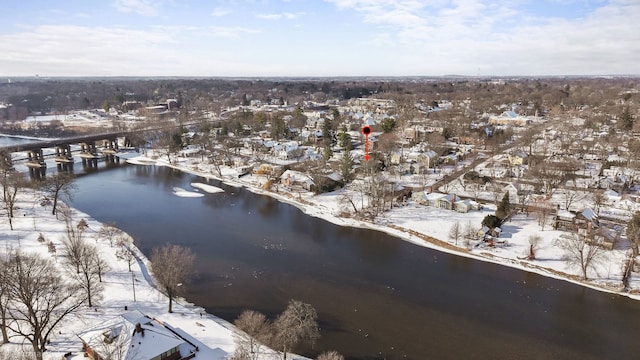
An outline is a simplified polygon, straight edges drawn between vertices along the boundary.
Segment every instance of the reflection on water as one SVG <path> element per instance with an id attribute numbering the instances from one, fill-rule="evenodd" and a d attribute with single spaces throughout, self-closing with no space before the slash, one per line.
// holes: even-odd
<path id="1" fill-rule="evenodd" d="M 168 242 L 181 243 L 192 248 L 196 254 L 197 276 L 188 288 L 187 299 L 230 321 L 245 309 L 255 309 L 272 316 L 280 312 L 291 297 L 311 303 L 319 312 L 322 339 L 313 349 L 298 349 L 311 356 L 325 350 L 336 349 L 351 359 L 574 359 L 633 358 L 640 350 L 640 329 L 633 319 L 640 315 L 640 307 L 637 302 L 531 274 L 422 248 L 379 232 L 338 226 L 306 215 L 294 207 L 264 196 L 162 167 L 126 166 L 80 178 L 73 205 L 102 221 L 113 221 L 133 236 L 147 255 L 153 247 Z M 207 194 L 201 198 L 181 198 L 172 194 L 173 187 L 189 189 L 192 182 L 204 182 L 224 189 L 225 193 Z"/>

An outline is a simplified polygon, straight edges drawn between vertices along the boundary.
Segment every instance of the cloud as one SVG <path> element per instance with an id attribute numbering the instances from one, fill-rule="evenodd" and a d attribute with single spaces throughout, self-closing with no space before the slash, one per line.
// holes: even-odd
<path id="1" fill-rule="evenodd" d="M 258 33 L 257 29 L 238 27 L 202 26 L 155 26 L 142 30 L 119 27 L 97 27 L 58 25 L 48 25 L 27 28 L 22 27 L 21 32 L 10 34 L 0 34 L 0 43 L 7 47 L 5 51 L 0 52 L 0 73 L 10 71 L 2 75 L 19 76 L 32 76 L 36 73 L 45 76 L 167 76 L 224 75 L 231 73 L 242 74 L 242 69 L 251 69 L 253 65 L 244 63 L 238 57 L 237 53 L 228 46 L 228 39 L 237 39 L 243 36 Z"/>
<path id="2" fill-rule="evenodd" d="M 156 16 L 158 13 L 158 4 L 151 0 L 114 0 L 113 6 L 119 11 L 125 13 L 135 13 L 144 16 Z"/>
<path id="3" fill-rule="evenodd" d="M 0 35 L 0 42 L 12 48 L 0 54 L 0 68 L 12 69 L 12 74 L 21 75 L 32 75 L 36 73 L 52 76 L 61 75 L 107 75 L 155 73 L 160 67 L 177 60 L 177 54 L 169 50 L 179 42 L 169 34 L 157 31 L 142 31 L 118 28 L 93 28 L 78 26 L 39 26 L 28 31 L 7 35 Z"/>
<path id="4" fill-rule="evenodd" d="M 417 73 L 430 74 L 434 69 L 465 74 L 475 74 L 479 66 L 485 72 L 501 75 L 520 74 L 554 75 L 559 74 L 640 74 L 640 32 L 635 24 L 640 17 L 640 2 L 633 0 L 612 0 L 608 2 L 591 2 L 592 9 L 584 16 L 576 18 L 547 17 L 543 18 L 527 13 L 518 1 L 496 0 L 492 1 L 470 0 L 434 1 L 430 2 L 407 0 L 324 0 L 342 11 L 352 11 L 364 23 L 374 26 L 368 33 L 368 43 L 396 54 L 390 61 L 400 67 L 413 70 Z"/>
<path id="5" fill-rule="evenodd" d="M 260 30 L 250 28 L 240 27 L 229 27 L 211 26 L 204 29 L 203 34 L 212 36 L 216 37 L 231 38 L 238 38 L 246 34 L 255 34 L 260 33 Z"/>
<path id="6" fill-rule="evenodd" d="M 224 8 L 216 8 L 212 11 L 211 16 L 217 17 L 221 17 L 227 15 L 231 13 L 231 10 Z"/>
<path id="7" fill-rule="evenodd" d="M 292 13 L 284 12 L 282 13 L 258 14 L 254 15 L 258 18 L 268 20 L 278 20 L 283 19 L 290 20 L 295 19 L 299 17 L 304 15 L 305 14 L 301 12 L 299 13 Z"/>

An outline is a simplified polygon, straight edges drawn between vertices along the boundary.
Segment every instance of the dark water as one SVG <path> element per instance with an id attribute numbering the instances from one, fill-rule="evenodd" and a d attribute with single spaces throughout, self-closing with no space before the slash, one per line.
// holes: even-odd
<path id="1" fill-rule="evenodd" d="M 296 208 L 244 190 L 210 182 L 224 189 L 226 193 L 208 194 L 201 198 L 181 198 L 171 194 L 174 187 L 194 190 L 189 183 L 207 180 L 165 168 L 137 166 L 126 166 L 98 172 L 78 179 L 74 205 L 101 221 L 112 221 L 135 238 L 146 255 L 153 247 L 169 242 L 190 246 L 197 255 L 197 277 L 188 288 L 187 299 L 230 321 L 245 309 L 254 309 L 273 316 L 284 309 L 289 299 L 295 298 L 312 304 L 320 315 L 321 339 L 313 349 L 300 349 L 305 355 L 314 356 L 321 351 L 335 349 L 351 359 L 631 359 L 640 355 L 640 302 L 590 290 L 564 282 L 495 265 L 449 255 L 417 246 L 375 231 L 340 227 L 304 214 Z"/>

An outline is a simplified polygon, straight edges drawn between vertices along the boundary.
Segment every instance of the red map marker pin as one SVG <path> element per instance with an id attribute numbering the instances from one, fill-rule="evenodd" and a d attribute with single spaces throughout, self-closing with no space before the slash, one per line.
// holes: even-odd
<path id="1" fill-rule="evenodd" d="M 369 151 L 369 143 L 368 138 L 371 132 L 371 129 L 369 125 L 364 125 L 366 126 L 363 126 L 361 131 L 365 136 L 365 159 L 367 162 L 370 158 Z"/>

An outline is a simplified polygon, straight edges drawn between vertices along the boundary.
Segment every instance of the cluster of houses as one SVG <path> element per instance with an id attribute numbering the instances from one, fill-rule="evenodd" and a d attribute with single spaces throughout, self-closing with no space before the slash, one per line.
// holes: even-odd
<path id="1" fill-rule="evenodd" d="M 590 208 L 586 208 L 578 212 L 572 212 L 558 209 L 554 217 L 553 227 L 557 230 L 576 232 L 583 237 L 586 242 L 601 246 L 606 249 L 612 249 L 621 236 L 621 232 L 612 229 L 602 225 L 597 214 Z"/>
<path id="2" fill-rule="evenodd" d="M 430 187 L 427 190 L 419 192 L 412 192 L 412 200 L 419 204 L 443 209 L 456 211 L 462 213 L 466 213 L 472 210 L 480 210 L 483 206 L 475 201 L 468 199 L 461 199 L 454 193 L 447 194 L 436 192 L 432 192 Z"/>

